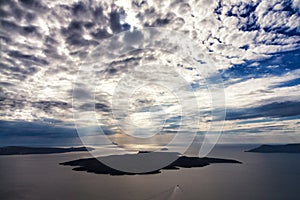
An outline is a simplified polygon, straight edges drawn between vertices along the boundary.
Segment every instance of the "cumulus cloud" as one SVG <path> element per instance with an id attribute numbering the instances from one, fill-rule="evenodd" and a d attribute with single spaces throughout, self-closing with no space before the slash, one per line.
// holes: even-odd
<path id="1" fill-rule="evenodd" d="M 42 122 L 67 126 L 73 121 L 72 108 L 72 94 L 77 98 L 95 95 L 96 103 L 88 102 L 78 109 L 96 110 L 102 125 L 113 122 L 104 120 L 103 116 L 107 117 L 111 110 L 111 99 L 118 80 L 123 74 L 130 71 L 130 66 L 138 65 L 144 59 L 155 61 L 166 55 L 141 52 L 135 52 L 111 63 L 100 78 L 101 88 L 93 94 L 81 89 L 73 90 L 73 84 L 80 65 L 87 55 L 106 38 L 123 31 L 129 30 L 133 31 L 147 27 L 161 27 L 181 32 L 201 46 L 201 51 L 209 54 L 224 80 L 227 106 L 229 110 L 227 118 L 232 130 L 243 125 L 237 124 L 248 119 L 282 118 L 296 115 L 299 97 L 299 87 L 300 5 L 299 0 L 272 1 L 250 0 L 212 0 L 154 1 L 130 0 L 104 1 L 72 0 L 62 1 L 13 0 L 0 2 L 0 35 L 1 49 L 0 72 L 0 119 L 6 121 L 21 120 L 27 122 Z M 206 113 L 204 121 L 209 122 L 210 104 L 205 83 L 194 68 L 186 65 L 182 66 L 184 73 L 191 74 L 189 82 L 196 91 L 203 113 Z M 150 99 L 140 98 L 140 101 L 132 104 L 140 110 L 154 108 L 151 113 L 161 114 L 154 109 L 159 105 L 159 101 L 155 103 Z M 167 131 L 171 132 L 178 127 L 177 120 L 170 120 L 181 115 L 175 112 L 167 121 Z M 300 125 L 290 121 L 286 121 L 278 127 L 293 130 Z M 173 101 L 164 108 L 171 112 L 179 108 Z M 139 35 L 127 35 L 126 42 L 134 43 Z M 252 125 L 260 128 L 266 122 L 257 122 Z M 143 122 L 150 119 L 142 116 Z M 274 126 L 280 122 L 272 122 Z M 245 127 L 240 128 L 246 132 Z"/>
<path id="2" fill-rule="evenodd" d="M 293 50 L 298 48 L 299 36 L 299 11 L 296 7 L 297 3 L 290 1 L 263 1 L 253 0 L 237 1 L 233 0 L 219 1 L 165 1 L 162 3 L 155 3 L 151 1 L 135 1 L 131 4 L 121 1 L 117 1 L 116 4 L 122 6 L 129 17 L 128 20 L 135 19 L 133 23 L 136 27 L 149 26 L 160 26 L 169 27 L 181 31 L 186 31 L 194 40 L 203 45 L 205 51 L 210 52 L 214 58 L 219 68 L 226 68 L 233 64 L 243 63 L 246 60 L 258 60 L 264 57 L 270 57 L 270 53 Z"/>

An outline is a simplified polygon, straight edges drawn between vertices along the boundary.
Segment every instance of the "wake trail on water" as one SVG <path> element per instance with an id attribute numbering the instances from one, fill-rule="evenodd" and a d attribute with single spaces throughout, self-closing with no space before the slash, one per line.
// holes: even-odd
<path id="1" fill-rule="evenodd" d="M 167 189 L 152 196 L 148 198 L 144 199 L 145 200 L 178 200 L 183 199 L 183 190 L 178 186 L 180 185 L 175 185 L 177 186 L 173 186 Z"/>

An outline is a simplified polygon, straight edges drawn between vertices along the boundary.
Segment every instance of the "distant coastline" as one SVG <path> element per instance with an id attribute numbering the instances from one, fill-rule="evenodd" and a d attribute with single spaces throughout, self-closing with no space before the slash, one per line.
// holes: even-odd
<path id="1" fill-rule="evenodd" d="M 294 144 L 276 145 L 262 145 L 256 148 L 246 151 L 245 152 L 262 153 L 300 153 L 300 143 L 296 143 Z"/>
<path id="2" fill-rule="evenodd" d="M 3 155 L 21 155 L 40 154 L 53 154 L 60 153 L 77 152 L 81 152 L 93 150 L 93 148 L 79 147 L 62 148 L 46 147 L 34 147 L 16 146 L 8 146 L 6 147 L 0 147 L 0 156 Z"/>

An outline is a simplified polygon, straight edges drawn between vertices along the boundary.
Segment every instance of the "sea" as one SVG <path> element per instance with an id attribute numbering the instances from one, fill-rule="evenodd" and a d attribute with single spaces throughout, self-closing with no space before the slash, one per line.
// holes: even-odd
<path id="1" fill-rule="evenodd" d="M 116 176 L 96 174 L 80 171 L 73 171 L 72 167 L 59 165 L 59 163 L 73 160 L 81 158 L 87 158 L 92 156 L 87 152 L 76 152 L 60 154 L 38 155 L 26 155 L 0 156 L 0 200 L 7 200 L 109 200 L 172 200 L 176 199 L 189 200 L 233 200 L 237 199 L 246 200 L 300 200 L 300 154 L 275 153 L 269 154 L 244 152 L 256 146 L 254 145 L 217 145 L 208 156 L 227 159 L 234 159 L 243 163 L 241 164 L 212 164 L 208 166 L 200 168 L 183 168 L 179 170 L 162 170 L 160 174 L 146 175 L 134 175 Z"/>

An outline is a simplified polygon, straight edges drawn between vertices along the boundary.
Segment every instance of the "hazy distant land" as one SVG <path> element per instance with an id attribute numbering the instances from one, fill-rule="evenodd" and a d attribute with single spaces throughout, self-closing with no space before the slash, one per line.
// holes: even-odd
<path id="1" fill-rule="evenodd" d="M 89 158 L 85 159 L 81 159 L 67 162 L 63 163 L 59 163 L 62 165 L 69 166 L 77 166 L 72 170 L 79 171 L 84 171 L 98 174 L 121 175 L 125 175 L 148 174 L 156 174 L 161 172 L 161 170 L 151 171 L 153 172 L 141 173 L 131 173 L 119 171 L 108 166 L 104 164 L 95 158 Z M 215 163 L 226 163 L 241 164 L 241 162 L 234 160 L 229 159 L 213 158 L 204 157 L 204 158 L 193 157 L 181 156 L 178 155 L 178 159 L 171 164 L 161 169 L 166 170 L 177 170 L 180 168 L 191 168 L 202 167 Z M 114 155 L 115 160 L 116 159 L 122 159 L 122 157 L 126 156 L 135 157 L 139 156 L 141 153 L 137 153 L 139 154 L 123 155 Z M 166 155 L 170 153 L 168 153 L 161 152 L 158 154 Z M 106 157 L 110 157 L 112 156 L 108 156 Z M 141 152 L 144 153 L 146 152 Z"/>
<path id="2" fill-rule="evenodd" d="M 62 148 L 43 147 L 32 147 L 14 146 L 9 146 L 5 147 L 0 147 L 0 155 L 19 155 L 38 154 L 53 154 L 58 153 L 77 152 L 93 150 L 93 148 L 80 147 Z"/>
<path id="3" fill-rule="evenodd" d="M 284 145 L 262 145 L 256 148 L 246 151 L 247 152 L 264 153 L 300 153 L 300 144 L 288 144 Z"/>

